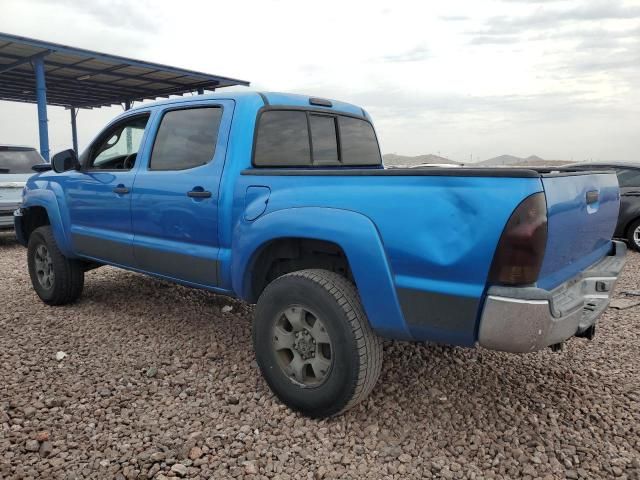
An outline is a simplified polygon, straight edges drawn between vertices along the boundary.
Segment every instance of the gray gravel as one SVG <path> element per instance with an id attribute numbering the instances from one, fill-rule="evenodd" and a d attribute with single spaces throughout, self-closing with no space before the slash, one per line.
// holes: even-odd
<path id="1" fill-rule="evenodd" d="M 388 342 L 385 346 L 385 366 L 375 391 L 365 402 L 336 420 L 314 421 L 291 412 L 276 400 L 257 371 L 250 342 L 251 307 L 230 299 L 106 267 L 88 273 L 83 298 L 74 306 L 50 308 L 40 302 L 31 288 L 26 267 L 26 251 L 5 234 L 0 234 L 0 467 L 0 478 L 278 478 L 282 479 L 357 478 L 640 478 L 640 308 L 606 311 L 593 342 L 574 338 L 560 354 L 548 351 L 522 356 L 439 346 Z M 639 288 L 640 255 L 632 254 L 617 291 Z"/>

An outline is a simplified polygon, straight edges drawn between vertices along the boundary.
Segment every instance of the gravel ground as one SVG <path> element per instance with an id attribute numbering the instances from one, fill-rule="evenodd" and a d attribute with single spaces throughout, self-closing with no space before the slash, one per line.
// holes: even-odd
<path id="1" fill-rule="evenodd" d="M 53 308 L 42 305 L 31 288 L 26 267 L 26 251 L 7 234 L 0 234 L 1 299 L 0 320 L 0 478 L 225 478 L 232 477 L 296 479 L 343 478 L 640 478 L 640 307 L 606 311 L 593 342 L 573 338 L 562 353 L 547 351 L 521 356 L 442 346 L 386 342 L 384 369 L 375 391 L 364 403 L 337 419 L 312 421 L 289 411 L 274 398 L 257 371 L 250 340 L 251 307 L 232 300 L 107 267 L 88 272 L 83 298 L 73 306 Z M 617 290 L 639 289 L 640 255 L 632 253 Z"/>

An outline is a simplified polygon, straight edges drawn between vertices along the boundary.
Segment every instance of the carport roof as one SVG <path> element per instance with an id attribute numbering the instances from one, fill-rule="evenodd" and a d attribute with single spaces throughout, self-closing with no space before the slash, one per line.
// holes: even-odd
<path id="1" fill-rule="evenodd" d="M 31 63 L 38 58 L 43 58 L 46 78 L 47 104 L 68 107 L 91 108 L 182 94 L 190 92 L 200 92 L 233 85 L 250 85 L 246 81 L 117 56 L 8 34 L 0 33 L 0 100 L 33 103 L 37 103 L 35 75 Z"/>

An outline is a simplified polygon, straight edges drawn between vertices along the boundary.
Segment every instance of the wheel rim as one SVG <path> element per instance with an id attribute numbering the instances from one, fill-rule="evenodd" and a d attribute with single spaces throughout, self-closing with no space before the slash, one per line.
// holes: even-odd
<path id="1" fill-rule="evenodd" d="M 640 247 L 640 225 L 637 227 L 636 227 L 633 233 L 633 238 L 634 242 L 637 247 Z"/>
<path id="2" fill-rule="evenodd" d="M 53 286 L 54 278 L 53 264 L 50 253 L 44 244 L 39 244 L 35 251 L 34 259 L 36 275 L 39 283 L 44 289 L 49 289 Z"/>
<path id="3" fill-rule="evenodd" d="M 278 315 L 273 327 L 272 344 L 278 364 L 282 371 L 293 382 L 303 387 L 316 387 L 325 382 L 329 375 L 333 362 L 333 352 L 331 340 L 324 324 L 318 315 L 301 306 L 291 306 Z"/>

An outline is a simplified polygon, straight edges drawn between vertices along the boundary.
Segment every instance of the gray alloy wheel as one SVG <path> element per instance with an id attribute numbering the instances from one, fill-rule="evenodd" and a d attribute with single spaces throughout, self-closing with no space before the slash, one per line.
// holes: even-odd
<path id="1" fill-rule="evenodd" d="M 636 249 L 640 249 L 640 225 L 636 226 L 633 232 L 633 242 L 635 245 Z"/>
<path id="2" fill-rule="evenodd" d="M 35 272 L 39 283 L 43 288 L 48 290 L 51 289 L 54 283 L 55 276 L 51 256 L 48 249 L 44 244 L 40 244 L 36 249 L 34 258 L 35 264 Z"/>
<path id="3" fill-rule="evenodd" d="M 329 375 L 332 365 L 332 351 L 331 340 L 324 324 L 319 316 L 300 306 L 291 306 L 279 314 L 273 327 L 272 345 L 276 355 L 278 365 L 291 380 L 304 387 L 314 387 L 322 384 Z"/>
<path id="4" fill-rule="evenodd" d="M 354 283 L 337 273 L 321 269 L 308 269 L 285 274 L 275 279 L 265 288 L 257 302 L 253 328 L 253 343 L 257 362 L 261 372 L 270 388 L 286 405 L 312 418 L 326 418 L 348 410 L 368 396 L 375 384 L 382 366 L 382 342 L 373 331 L 364 312 Z"/>
<path id="5" fill-rule="evenodd" d="M 30 234 L 28 242 L 27 259 L 29 274 L 34 290 L 43 302 L 49 305 L 65 305 L 73 302 L 81 295 L 84 283 L 84 265 L 81 261 L 65 257 L 58 247 L 51 226 L 45 225 L 37 228 Z"/>
<path id="6" fill-rule="evenodd" d="M 637 219 L 627 226 L 626 233 L 626 238 L 628 243 L 630 247 L 636 251 L 640 251 L 640 219 Z"/>

